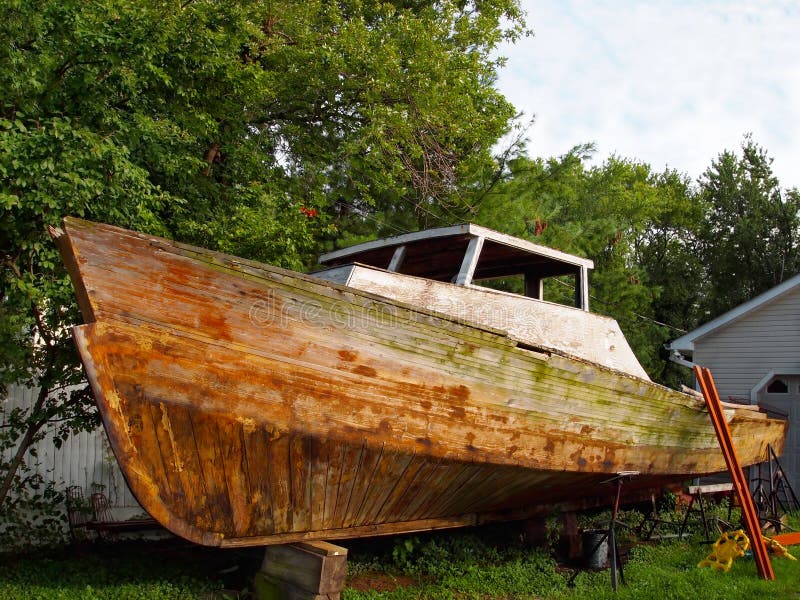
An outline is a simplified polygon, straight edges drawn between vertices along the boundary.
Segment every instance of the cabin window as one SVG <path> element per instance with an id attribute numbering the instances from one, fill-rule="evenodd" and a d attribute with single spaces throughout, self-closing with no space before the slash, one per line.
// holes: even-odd
<path id="1" fill-rule="evenodd" d="M 544 298 L 550 302 L 573 307 L 576 305 L 575 297 L 576 277 L 569 275 L 550 277 L 544 280 Z"/>
<path id="2" fill-rule="evenodd" d="M 784 394 L 788 393 L 788 384 L 781 379 L 775 379 L 767 386 L 767 393 L 780 394 Z"/>
<path id="3" fill-rule="evenodd" d="M 473 284 L 483 287 L 522 295 L 524 292 L 524 276 L 520 274 L 521 275 L 512 275 L 488 279 L 474 280 Z"/>

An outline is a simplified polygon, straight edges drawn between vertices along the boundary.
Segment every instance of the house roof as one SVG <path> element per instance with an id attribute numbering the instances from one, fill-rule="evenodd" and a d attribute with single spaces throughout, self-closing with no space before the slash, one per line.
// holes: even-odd
<path id="1" fill-rule="evenodd" d="M 702 337 L 723 327 L 751 313 L 800 285 L 800 273 L 765 292 L 710 321 L 690 332 L 676 339 L 669 344 L 668 348 L 674 351 L 691 353 L 694 349 L 694 342 Z"/>

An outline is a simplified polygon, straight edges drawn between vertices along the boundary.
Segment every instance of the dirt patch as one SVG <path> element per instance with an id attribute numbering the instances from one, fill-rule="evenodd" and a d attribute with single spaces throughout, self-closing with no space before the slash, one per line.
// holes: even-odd
<path id="1" fill-rule="evenodd" d="M 394 575 L 377 572 L 368 572 L 348 577 L 346 583 L 345 587 L 358 591 L 367 591 L 390 592 L 396 589 L 412 586 L 418 583 L 415 579 L 409 576 L 399 575 Z"/>

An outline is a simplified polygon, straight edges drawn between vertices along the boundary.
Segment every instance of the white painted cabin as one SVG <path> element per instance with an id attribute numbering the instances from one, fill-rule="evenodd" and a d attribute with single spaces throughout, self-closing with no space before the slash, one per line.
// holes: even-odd
<path id="1" fill-rule="evenodd" d="M 466 224 L 416 232 L 357 245 L 323 255 L 319 262 L 330 267 L 312 275 L 498 331 L 526 345 L 601 365 L 642 379 L 649 380 L 614 319 L 589 312 L 588 272 L 593 266 L 592 261 L 471 224 Z M 561 276 L 572 277 L 575 291 L 573 307 L 549 302 L 544 299 L 544 279 Z M 483 282 L 520 275 L 524 282 L 524 296 L 485 287 Z"/>

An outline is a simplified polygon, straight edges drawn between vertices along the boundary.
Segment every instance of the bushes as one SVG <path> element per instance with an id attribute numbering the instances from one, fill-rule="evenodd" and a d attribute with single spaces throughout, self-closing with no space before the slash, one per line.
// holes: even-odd
<path id="1" fill-rule="evenodd" d="M 67 542 L 67 521 L 64 508 L 64 494 L 57 490 L 53 482 L 47 482 L 38 474 L 28 474 L 23 469 L 19 475 L 25 474 L 27 478 L 26 487 L 22 487 L 0 507 L 0 552 L 25 551 L 35 547 L 61 545 Z"/>

